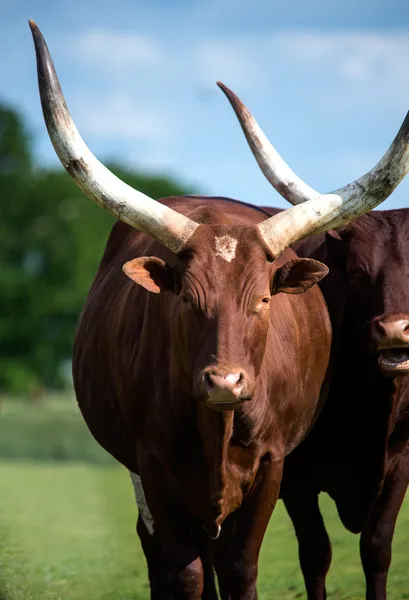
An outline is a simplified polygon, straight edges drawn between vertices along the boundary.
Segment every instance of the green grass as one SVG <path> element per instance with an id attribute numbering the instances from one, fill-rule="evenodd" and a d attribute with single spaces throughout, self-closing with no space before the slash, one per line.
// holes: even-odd
<path id="1" fill-rule="evenodd" d="M 117 467 L 97 467 L 89 465 L 63 463 L 58 465 L 17 462 L 0 462 L 0 600 L 138 600 L 149 596 L 145 563 L 135 532 L 136 512 L 131 485 L 124 469 Z M 296 545 L 291 525 L 280 501 L 273 516 L 264 544 L 260 563 L 259 596 L 261 600 L 287 600 L 306 597 L 298 567 Z M 364 597 L 364 584 L 358 556 L 358 537 L 347 533 L 339 523 L 332 503 L 325 496 L 321 502 L 333 543 L 333 564 L 328 581 L 329 598 L 339 600 L 355 600 Z M 407 501 L 401 512 L 394 544 L 394 558 L 390 576 L 390 600 L 409 598 L 408 550 L 409 546 L 409 505 Z"/>

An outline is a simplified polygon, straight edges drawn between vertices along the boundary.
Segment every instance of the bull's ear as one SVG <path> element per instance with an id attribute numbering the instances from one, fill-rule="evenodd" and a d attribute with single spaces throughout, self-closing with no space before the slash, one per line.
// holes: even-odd
<path id="1" fill-rule="evenodd" d="M 282 266 L 278 268 L 274 277 L 272 294 L 282 292 L 292 294 L 302 293 L 306 291 L 322 279 L 329 271 L 327 266 L 317 260 L 305 258 L 298 258 L 289 261 Z"/>
<path id="2" fill-rule="evenodd" d="M 136 283 L 140 285 L 149 291 L 155 293 L 159 293 L 165 291 L 173 291 L 175 287 L 174 282 L 174 268 L 166 264 L 163 260 L 156 257 L 141 257 L 132 260 L 125 263 L 122 268 L 126 275 Z"/>

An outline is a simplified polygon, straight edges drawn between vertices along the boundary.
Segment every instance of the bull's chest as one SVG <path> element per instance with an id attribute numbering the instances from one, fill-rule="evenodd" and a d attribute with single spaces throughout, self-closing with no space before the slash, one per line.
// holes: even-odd
<path id="1" fill-rule="evenodd" d="M 177 423 L 177 429 L 168 428 L 166 432 L 158 427 L 149 428 L 150 433 L 138 442 L 138 461 L 142 470 L 146 472 L 143 465 L 158 465 L 154 468 L 149 468 L 150 481 L 154 489 L 158 490 L 156 497 L 160 502 L 160 496 L 168 496 L 177 507 L 180 513 L 201 523 L 212 537 L 216 537 L 220 526 L 229 514 L 235 511 L 240 505 L 253 484 L 263 452 L 260 443 L 254 444 L 251 426 L 241 427 L 234 426 L 234 420 L 241 421 L 232 411 L 213 412 L 206 408 L 200 418 L 186 419 Z"/>
<path id="2" fill-rule="evenodd" d="M 258 469 L 260 457 L 253 449 L 241 447 L 233 443 L 229 443 L 220 453 L 214 452 L 210 455 L 202 448 L 200 452 L 190 454 L 189 460 L 184 459 L 170 474 L 170 484 L 175 495 L 189 515 L 201 521 L 211 537 L 216 536 L 223 521 L 240 506 L 245 496 L 251 488 Z"/>

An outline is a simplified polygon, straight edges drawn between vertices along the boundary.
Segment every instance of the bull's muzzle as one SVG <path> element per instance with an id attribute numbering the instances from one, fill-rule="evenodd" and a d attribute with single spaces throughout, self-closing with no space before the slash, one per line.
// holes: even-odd
<path id="1" fill-rule="evenodd" d="M 223 369 L 209 368 L 204 370 L 202 377 L 203 384 L 206 392 L 206 402 L 210 407 L 220 409 L 232 409 L 238 406 L 242 401 L 251 398 L 246 392 L 248 388 L 248 378 L 244 370 L 240 369 Z"/>
<path id="2" fill-rule="evenodd" d="M 398 313 L 400 314 L 383 315 L 374 319 L 371 324 L 370 329 L 370 334 L 372 345 L 378 353 L 378 364 L 382 373 L 389 376 L 404 375 L 409 374 L 409 315 Z"/>

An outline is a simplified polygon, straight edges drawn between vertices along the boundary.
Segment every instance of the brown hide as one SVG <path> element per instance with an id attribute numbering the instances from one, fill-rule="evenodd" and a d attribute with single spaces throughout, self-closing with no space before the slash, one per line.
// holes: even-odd
<path id="1" fill-rule="evenodd" d="M 403 319 L 409 312 L 409 210 L 374 211 L 361 217 L 338 232 L 319 235 L 295 245 L 298 255 L 322 260 L 330 269 L 329 275 L 320 283 L 330 313 L 333 326 L 333 374 L 327 403 L 313 432 L 291 457 L 287 463 L 284 489 L 300 479 L 304 485 L 329 492 L 337 504 L 341 519 L 347 528 L 355 532 L 361 531 L 381 490 L 386 476 L 393 470 L 409 441 L 409 381 L 407 376 L 388 377 L 380 371 L 378 363 L 379 353 L 374 345 L 373 324 L 397 316 Z M 272 215 L 277 211 L 273 209 L 264 209 Z M 391 346 L 398 346 L 397 342 L 392 339 Z"/>
<path id="2" fill-rule="evenodd" d="M 130 470 L 141 475 L 148 503 L 158 531 L 165 539 L 171 523 L 185 523 L 200 522 L 213 537 L 226 517 L 242 505 L 244 499 L 254 497 L 257 481 L 261 482 L 261 462 L 270 469 L 262 511 L 270 513 L 278 495 L 284 457 L 300 443 L 317 415 L 321 388 L 327 368 L 331 335 L 328 315 L 318 285 L 301 294 L 294 294 L 288 264 L 294 265 L 292 277 L 299 278 L 299 265 L 295 253 L 288 248 L 275 262 L 271 259 L 254 225 L 265 219 L 267 214 L 255 207 L 230 200 L 193 197 L 163 199 L 168 206 L 207 225 L 198 228 L 181 255 L 177 257 L 146 236 L 121 223 L 115 224 L 80 319 L 75 340 L 73 367 L 75 388 L 80 408 L 91 431 L 100 444 Z M 248 376 L 248 394 L 234 410 L 211 410 L 203 398 L 198 375 L 212 359 L 219 365 L 239 364 Z M 163 260 L 174 275 L 174 291 L 151 293 L 127 277 L 121 269 L 124 264 L 140 256 L 156 257 Z M 236 257 L 229 262 L 215 255 L 215 239 L 227 235 L 237 240 Z M 261 530 L 251 535 L 260 544 L 269 515 L 251 526 Z M 272 280 L 276 287 L 266 307 L 262 300 Z M 136 280 L 145 279 L 138 262 Z M 287 288 L 290 293 L 279 293 L 280 286 Z M 315 278 L 314 269 L 309 267 L 311 272 L 305 276 Z"/>

